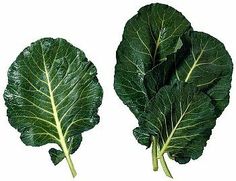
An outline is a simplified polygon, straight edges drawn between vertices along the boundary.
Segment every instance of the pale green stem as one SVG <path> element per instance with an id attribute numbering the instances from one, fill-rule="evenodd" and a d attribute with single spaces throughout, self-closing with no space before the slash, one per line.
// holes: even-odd
<path id="1" fill-rule="evenodd" d="M 77 174 L 72 161 L 70 155 L 69 150 L 68 150 L 64 135 L 63 134 L 61 126 L 61 123 L 58 116 L 58 113 L 54 98 L 53 92 L 50 81 L 49 72 L 48 72 L 44 57 L 43 55 L 44 65 L 44 67 L 47 80 L 48 87 L 50 96 L 50 99 L 52 107 L 53 112 L 53 116 L 55 120 L 57 132 L 58 132 L 60 145 L 65 156 L 70 169 L 73 177 L 75 177 Z"/>
<path id="2" fill-rule="evenodd" d="M 167 176 L 171 178 L 173 178 L 171 173 L 170 172 L 170 171 L 167 165 L 165 160 L 164 155 L 160 155 L 160 162 L 164 171 L 166 175 Z"/>
<path id="3" fill-rule="evenodd" d="M 157 171 L 158 170 L 158 166 L 157 151 L 157 141 L 156 137 L 152 136 L 152 157 L 153 171 Z"/>
<path id="4" fill-rule="evenodd" d="M 73 177 L 75 177 L 77 174 L 76 169 L 75 171 L 74 165 L 69 154 L 66 156 L 66 159 L 68 164 Z"/>

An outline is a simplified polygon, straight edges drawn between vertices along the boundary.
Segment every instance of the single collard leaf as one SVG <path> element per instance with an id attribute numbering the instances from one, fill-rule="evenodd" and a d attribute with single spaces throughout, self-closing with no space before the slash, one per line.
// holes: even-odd
<path id="1" fill-rule="evenodd" d="M 7 113 L 11 125 L 21 133 L 21 139 L 26 145 L 35 146 L 41 146 L 50 143 L 56 143 L 60 148 L 60 150 L 52 149 L 49 152 L 54 165 L 58 163 L 65 157 L 74 177 L 76 174 L 70 155 L 77 150 L 82 140 L 81 133 L 94 127 L 100 121 L 97 112 L 102 100 L 102 89 L 96 77 L 96 68 L 85 56 L 83 52 L 63 39 L 44 38 L 33 43 L 23 51 L 9 69 L 8 76 L 8 84 L 4 94 L 5 103 L 8 108 Z"/>
<path id="2" fill-rule="evenodd" d="M 196 85 L 199 89 L 203 91 L 210 96 L 216 108 L 218 117 L 229 103 L 229 91 L 231 87 L 231 83 L 233 67 L 232 61 L 230 56 L 221 42 L 213 37 L 205 33 L 192 31 L 190 35 L 190 41 L 191 45 L 190 52 L 189 56 L 188 56 L 180 62 L 176 69 L 176 73 L 173 79 L 174 81 L 179 80 L 192 83 Z"/>
<path id="3" fill-rule="evenodd" d="M 117 93 L 120 98 L 130 109 L 135 115 L 138 118 L 145 108 L 145 104 L 148 102 L 149 98 L 144 82 L 144 78 L 147 72 L 149 71 L 161 62 L 167 59 L 167 56 L 174 53 L 182 46 L 181 39 L 182 36 L 191 29 L 191 25 L 182 14 L 171 7 L 161 4 L 151 4 L 140 9 L 137 14 L 128 21 L 125 27 L 123 35 L 123 39 L 118 48 L 117 53 L 117 62 L 115 70 L 115 81 L 114 86 Z"/>
<path id="4" fill-rule="evenodd" d="M 168 153 L 172 159 L 181 162 L 181 161 L 186 163 L 190 158 L 197 159 L 202 153 L 207 141 L 210 137 L 212 128 L 215 126 L 215 121 L 216 119 L 214 107 L 211 102 L 211 99 L 204 93 L 200 91 L 193 85 L 186 83 L 178 82 L 177 84 L 162 87 L 157 94 L 149 103 L 147 106 L 145 114 L 145 122 L 141 125 L 145 125 L 145 129 L 148 129 L 150 135 L 154 136 L 158 143 L 158 157 L 162 158 L 164 153 Z"/>

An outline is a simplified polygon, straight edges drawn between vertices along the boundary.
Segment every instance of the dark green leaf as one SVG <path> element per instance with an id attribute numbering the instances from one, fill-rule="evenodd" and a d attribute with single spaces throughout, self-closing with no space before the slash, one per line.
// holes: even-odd
<path id="1" fill-rule="evenodd" d="M 131 110 L 138 120 L 139 127 L 134 129 L 134 135 L 139 143 L 148 147 L 152 146 L 153 166 L 153 171 L 158 169 L 157 159 L 160 160 L 162 166 L 167 176 L 172 177 L 172 176 L 166 164 L 163 154 L 167 153 L 170 158 L 180 163 L 187 163 L 192 159 L 196 159 L 201 155 L 217 119 L 221 114 L 229 102 L 229 92 L 231 84 L 233 66 L 231 58 L 224 46 L 220 41 L 205 33 L 193 31 L 189 23 L 181 13 L 168 6 L 160 4 L 151 4 L 140 9 L 137 15 L 136 15 L 128 21 L 125 27 L 122 41 L 117 50 L 117 62 L 115 70 L 115 76 L 114 87 L 118 96 Z"/>
<path id="2" fill-rule="evenodd" d="M 231 57 L 225 49 L 224 45 L 220 41 L 209 35 L 205 33 L 199 32 L 192 32 L 190 36 L 190 40 L 191 44 L 190 54 L 184 59 L 180 63 L 177 67 L 175 75 L 173 79 L 192 83 L 209 95 L 212 99 L 216 108 L 218 117 L 224 109 L 228 105 L 229 99 L 229 91 L 231 87 L 231 80 L 233 67 Z"/>
<path id="3" fill-rule="evenodd" d="M 182 36 L 191 29 L 191 25 L 182 14 L 171 7 L 161 4 L 151 4 L 140 9 L 137 15 L 136 15 L 128 21 L 125 27 L 123 35 L 123 39 L 118 48 L 117 53 L 117 63 L 115 71 L 115 84 L 114 86 L 117 93 L 121 99 L 138 118 L 143 111 L 145 108 L 145 104 L 149 99 L 144 82 L 144 78 L 147 72 L 149 71 L 162 61 L 166 60 L 168 55 L 175 53 L 182 45 L 181 40 Z"/>
<path id="4" fill-rule="evenodd" d="M 78 148 L 82 139 L 81 133 L 94 127 L 99 122 L 99 118 L 97 112 L 102 100 L 102 89 L 96 77 L 96 68 L 85 56 L 83 52 L 63 39 L 44 38 L 33 43 L 23 51 L 9 69 L 8 76 L 8 84 L 4 94 L 5 102 L 8 108 L 7 113 L 11 125 L 21 133 L 21 139 L 26 145 L 35 146 L 41 146 L 50 143 L 58 144 L 61 150 L 51 149 L 50 154 L 54 164 L 59 163 L 65 156 L 74 176 L 76 175 L 70 156 L 70 154 L 74 153 Z"/>
<path id="5" fill-rule="evenodd" d="M 151 100 L 147 106 L 146 111 L 145 127 L 149 130 L 149 134 L 156 136 L 158 138 L 160 149 L 160 156 L 167 152 L 173 159 L 176 155 L 180 155 L 183 157 L 188 157 L 196 159 L 201 155 L 206 142 L 211 134 L 211 130 L 215 124 L 215 114 L 214 107 L 211 102 L 211 99 L 207 95 L 200 91 L 194 86 L 189 84 L 182 83 L 178 83 L 171 86 L 165 86 L 161 88 L 155 98 Z"/>

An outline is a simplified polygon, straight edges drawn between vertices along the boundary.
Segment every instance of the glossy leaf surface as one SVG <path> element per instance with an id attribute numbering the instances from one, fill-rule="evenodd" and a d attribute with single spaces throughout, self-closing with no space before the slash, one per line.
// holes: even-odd
<path id="1" fill-rule="evenodd" d="M 117 93 L 122 100 L 130 109 L 138 118 L 145 108 L 145 104 L 149 99 L 147 91 L 144 85 L 144 78 L 147 72 L 161 62 L 167 59 L 167 56 L 176 52 L 181 46 L 181 42 L 180 38 L 191 29 L 191 25 L 181 13 L 166 5 L 157 4 L 153 4 L 144 7 L 139 10 L 138 14 L 131 18 L 126 24 L 123 35 L 123 39 L 118 48 L 117 53 L 117 60 L 115 82 L 115 89 Z"/>
<path id="2" fill-rule="evenodd" d="M 190 40 L 191 46 L 189 55 L 183 60 L 180 63 L 176 68 L 176 72 L 174 78 L 175 79 L 195 84 L 198 88 L 208 94 L 212 99 L 216 107 L 218 117 L 229 103 L 229 91 L 231 87 L 231 81 L 233 66 L 231 58 L 229 54 L 225 49 L 224 45 L 220 41 L 209 35 L 205 33 L 201 32 L 192 32 L 190 36 Z"/>
<path id="3" fill-rule="evenodd" d="M 180 155 L 185 158 L 190 158 L 197 159 L 202 153 L 204 147 L 211 134 L 211 130 L 215 124 L 215 113 L 213 103 L 212 105 L 211 100 L 207 95 L 200 91 L 194 86 L 190 84 L 178 83 L 171 86 L 165 86 L 161 88 L 155 97 L 151 100 L 147 106 L 145 113 L 146 117 L 144 125 L 148 130 L 150 134 L 156 136 L 158 140 L 159 150 L 160 148 L 159 154 L 162 155 L 167 152 L 174 159 Z"/>
<path id="4" fill-rule="evenodd" d="M 145 6 L 139 10 L 138 14 L 131 18 L 127 23 L 124 29 L 123 38 L 117 50 L 117 62 L 115 70 L 115 76 L 114 87 L 118 96 L 137 118 L 139 126 L 133 130 L 133 134 L 139 143 L 147 147 L 152 149 L 152 159 L 154 172 L 158 169 L 159 160 L 167 176 L 172 177 L 170 172 L 164 159 L 164 153 L 168 154 L 170 158 L 180 163 L 187 163 L 192 159 L 196 159 L 201 155 L 217 119 L 229 103 L 229 93 L 231 86 L 233 64 L 230 56 L 221 42 L 208 34 L 201 32 L 194 31 L 188 21 L 181 13 L 166 5 L 156 3 Z"/>
<path id="5" fill-rule="evenodd" d="M 65 157 L 74 177 L 76 174 L 70 155 L 77 150 L 82 140 L 81 133 L 94 127 L 100 121 L 97 112 L 102 100 L 102 89 L 96 77 L 96 68 L 85 56 L 83 52 L 63 39 L 44 38 L 32 43 L 30 46 L 23 50 L 9 69 L 8 76 L 8 84 L 4 94 L 5 102 L 8 108 L 7 113 L 11 125 L 21 133 L 21 139 L 26 145 L 35 146 L 41 146 L 50 143 L 54 143 L 59 146 L 59 150 L 52 148 L 49 152 L 54 165 L 58 163 Z"/>

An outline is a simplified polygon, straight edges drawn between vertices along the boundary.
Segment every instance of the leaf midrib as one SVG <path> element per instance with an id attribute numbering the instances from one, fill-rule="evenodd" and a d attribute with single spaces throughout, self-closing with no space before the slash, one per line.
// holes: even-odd
<path id="1" fill-rule="evenodd" d="M 49 95 L 51 103 L 53 112 L 53 116 L 56 124 L 56 128 L 59 136 L 59 139 L 60 143 L 59 143 L 66 157 L 70 156 L 69 155 L 69 151 L 66 144 L 64 135 L 63 134 L 60 121 L 59 120 L 59 119 L 56 106 L 55 102 L 54 97 L 51 86 L 49 75 L 46 65 L 44 56 L 43 52 L 42 52 L 44 68 L 46 76 L 47 82 L 48 87 L 50 96 Z M 42 48 L 42 45 L 41 46 Z"/>
<path id="2" fill-rule="evenodd" d="M 185 110 L 182 114 L 181 116 L 177 122 L 174 128 L 171 132 L 171 133 L 168 137 L 160 152 L 160 156 L 164 154 L 166 152 L 166 148 L 167 149 L 172 137 L 173 137 L 174 134 L 183 118 L 186 114 L 186 113 L 188 110 L 191 104 L 191 102 L 190 102 Z"/>
<path id="3" fill-rule="evenodd" d="M 159 47 L 160 43 L 161 36 L 161 32 L 163 28 L 164 22 L 164 16 L 161 22 L 161 25 L 159 34 L 155 44 L 155 49 L 153 59 L 153 66 L 155 66 L 156 62 L 157 51 Z"/>
<path id="4" fill-rule="evenodd" d="M 203 48 L 202 48 L 198 57 L 197 58 L 196 60 L 193 50 L 193 47 L 191 52 L 194 60 L 194 63 L 188 73 L 185 79 L 185 82 L 188 82 L 189 78 L 190 78 L 193 71 L 197 66 L 197 64 L 200 60 L 203 54 L 208 43 L 208 41 L 207 41 Z"/>

